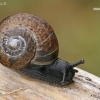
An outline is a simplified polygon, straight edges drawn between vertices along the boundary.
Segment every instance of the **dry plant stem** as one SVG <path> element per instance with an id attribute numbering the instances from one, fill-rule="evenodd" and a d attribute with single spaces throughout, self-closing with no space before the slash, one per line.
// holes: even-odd
<path id="1" fill-rule="evenodd" d="M 75 75 L 74 80 L 76 82 L 67 86 L 62 87 L 58 87 L 51 84 L 49 84 L 45 82 L 37 80 L 24 77 L 14 70 L 12 70 L 0 64 L 0 100 L 41 100 L 39 99 L 46 100 L 100 100 L 100 78 L 89 73 L 78 68 L 74 68 L 77 69 L 79 72 Z"/>

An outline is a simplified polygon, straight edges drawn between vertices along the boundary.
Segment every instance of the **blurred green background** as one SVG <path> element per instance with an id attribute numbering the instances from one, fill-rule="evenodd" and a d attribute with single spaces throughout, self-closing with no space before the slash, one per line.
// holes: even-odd
<path id="1" fill-rule="evenodd" d="M 59 57 L 69 62 L 73 62 L 77 61 L 82 58 L 85 59 L 85 64 L 80 66 L 80 68 L 85 70 L 96 75 L 100 77 L 100 18 L 100 10 L 98 11 L 94 11 L 93 8 L 96 7 L 100 7 L 100 1 L 98 0 L 8 0 L 0 0 L 0 21 L 4 19 L 6 17 L 10 15 L 22 12 L 30 13 L 38 16 L 44 19 L 51 25 L 55 32 L 57 36 L 59 42 L 59 46 L 60 50 L 59 53 Z M 2 5 L 3 2 L 3 4 L 5 3 L 7 5 Z"/>

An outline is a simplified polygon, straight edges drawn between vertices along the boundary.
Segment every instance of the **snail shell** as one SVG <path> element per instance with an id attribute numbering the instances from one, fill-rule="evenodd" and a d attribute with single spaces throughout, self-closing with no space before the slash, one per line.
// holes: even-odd
<path id="1" fill-rule="evenodd" d="M 59 48 L 58 47 L 58 42 L 55 34 L 53 30 L 49 24 L 47 22 L 40 18 L 36 16 L 30 14 L 24 13 L 19 13 L 21 14 L 16 14 L 6 18 L 2 21 L 0 23 L 0 63 L 8 67 L 14 68 L 16 69 L 25 67 L 29 65 L 30 64 L 42 65 L 46 65 L 50 64 L 54 62 L 58 55 Z"/>

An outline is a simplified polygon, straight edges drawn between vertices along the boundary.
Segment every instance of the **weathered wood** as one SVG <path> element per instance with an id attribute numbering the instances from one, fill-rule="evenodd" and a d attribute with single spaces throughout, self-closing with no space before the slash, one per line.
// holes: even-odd
<path id="1" fill-rule="evenodd" d="M 37 80 L 24 77 L 17 72 L 8 68 L 7 68 L 0 64 L 0 100 L 100 100 L 100 78 L 93 75 L 78 68 L 75 68 L 79 70 L 79 72 L 75 75 L 74 79 L 75 83 L 69 85 L 64 87 L 59 87 L 48 84 L 45 82 Z"/>

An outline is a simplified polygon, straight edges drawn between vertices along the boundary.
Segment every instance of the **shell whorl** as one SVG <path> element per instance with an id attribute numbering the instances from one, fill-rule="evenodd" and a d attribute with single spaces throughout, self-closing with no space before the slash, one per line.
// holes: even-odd
<path id="1" fill-rule="evenodd" d="M 25 39 L 21 36 L 12 36 L 12 34 L 9 38 L 9 35 L 8 37 L 6 33 L 3 37 L 2 42 L 2 47 L 4 51 L 8 56 L 13 57 L 19 56 L 25 51 L 26 47 L 26 43 Z"/>
<path id="2" fill-rule="evenodd" d="M 0 47 L 1 53 L 3 53 L 1 60 L 1 64 L 2 63 L 7 66 L 10 67 L 17 68 L 15 69 L 27 66 L 30 62 L 30 60 L 34 57 L 35 53 L 35 43 L 34 39 L 28 30 L 22 27 L 13 27 L 13 28 L 6 30 L 5 33 L 2 34 L 0 38 L 1 42 L 0 40 Z"/>
<path id="3" fill-rule="evenodd" d="M 16 14 L 6 18 L 2 21 L 0 23 L 0 62 L 6 66 L 14 68 L 26 67 L 29 64 L 46 65 L 51 63 L 57 58 L 59 49 L 58 45 L 58 41 L 54 32 L 52 28 L 47 22 L 40 18 L 36 16 L 30 14 L 24 13 L 19 13 L 21 14 Z"/>

